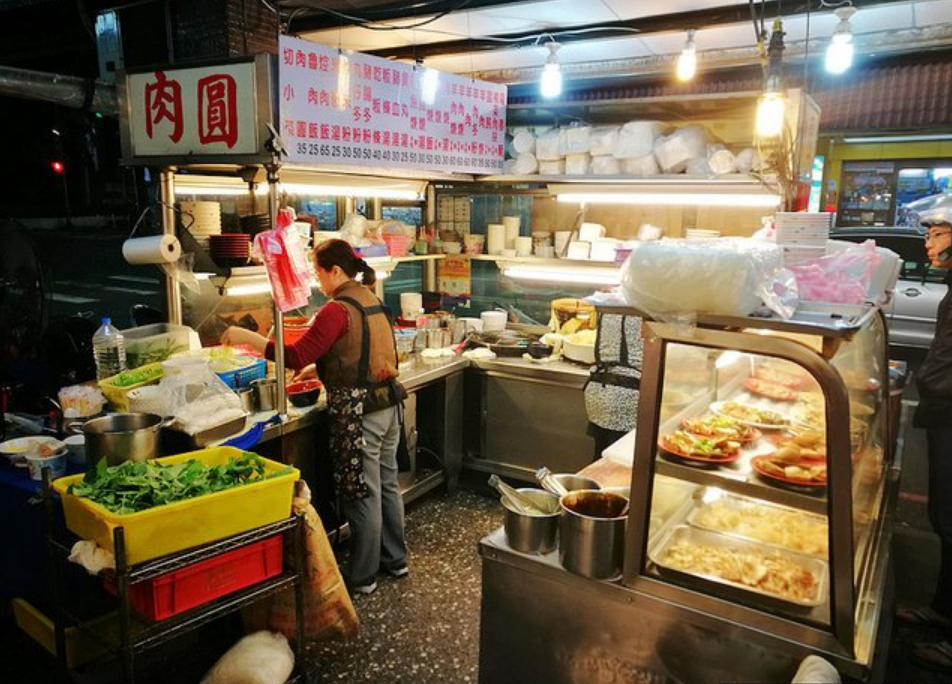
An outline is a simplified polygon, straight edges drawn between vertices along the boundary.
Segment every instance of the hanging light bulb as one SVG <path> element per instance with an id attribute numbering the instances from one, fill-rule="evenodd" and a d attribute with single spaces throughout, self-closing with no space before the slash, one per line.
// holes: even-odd
<path id="1" fill-rule="evenodd" d="M 339 48 L 337 83 L 337 108 L 344 109 L 348 107 L 350 99 L 350 71 L 349 58 Z"/>
<path id="2" fill-rule="evenodd" d="M 680 54 L 677 61 L 677 77 L 679 81 L 690 81 L 696 73 L 697 63 L 696 44 L 694 39 L 695 33 L 694 29 L 687 30 L 687 39 L 685 45 Z"/>
<path id="3" fill-rule="evenodd" d="M 546 47 L 549 51 L 542 74 L 540 84 L 540 90 L 542 97 L 550 99 L 558 97 L 562 91 L 562 75 L 557 53 L 561 46 L 557 43 L 553 41 L 546 44 Z"/>
<path id="4" fill-rule="evenodd" d="M 779 79 L 775 77 L 769 77 L 764 91 L 758 99 L 756 114 L 755 132 L 758 137 L 765 138 L 779 137 L 783 129 L 785 105 L 785 98 L 780 86 Z"/>
<path id="5" fill-rule="evenodd" d="M 429 106 L 435 103 L 439 85 L 439 72 L 435 69 L 423 67 L 421 83 L 421 95 L 423 103 Z"/>
<path id="6" fill-rule="evenodd" d="M 828 72 L 835 74 L 842 74 L 851 66 L 854 52 L 852 29 L 850 22 L 851 17 L 855 14 L 856 8 L 849 6 L 837 8 L 834 12 L 839 21 L 826 52 L 825 67 Z"/>

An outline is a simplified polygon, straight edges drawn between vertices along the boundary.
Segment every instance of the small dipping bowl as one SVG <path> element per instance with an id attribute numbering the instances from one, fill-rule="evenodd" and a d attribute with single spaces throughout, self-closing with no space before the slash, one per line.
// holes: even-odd
<path id="1" fill-rule="evenodd" d="M 66 473 L 68 458 L 68 449 L 65 447 L 51 455 L 41 456 L 35 450 L 25 454 L 25 459 L 27 463 L 30 477 L 34 480 L 40 481 L 43 479 L 42 470 L 45 466 L 51 469 L 50 480 L 63 477 Z"/>
<path id="2" fill-rule="evenodd" d="M 286 388 L 287 396 L 292 405 L 301 408 L 310 406 L 316 403 L 320 395 L 322 384 L 319 380 L 308 380 L 289 384 Z"/>

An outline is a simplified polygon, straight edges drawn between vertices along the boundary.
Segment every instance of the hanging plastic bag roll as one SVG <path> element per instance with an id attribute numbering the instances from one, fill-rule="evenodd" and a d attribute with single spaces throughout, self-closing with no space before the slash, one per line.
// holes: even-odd
<path id="1" fill-rule="evenodd" d="M 122 245 L 122 255 L 128 263 L 134 265 L 175 263 L 181 255 L 181 244 L 174 235 L 165 234 L 161 235 L 128 239 Z"/>

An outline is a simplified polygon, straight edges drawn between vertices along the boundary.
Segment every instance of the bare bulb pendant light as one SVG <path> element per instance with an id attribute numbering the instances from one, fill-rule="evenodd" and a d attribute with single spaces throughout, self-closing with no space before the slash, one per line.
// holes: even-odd
<path id="1" fill-rule="evenodd" d="M 856 8 L 851 6 L 836 8 L 834 14 L 840 20 L 832 36 L 831 41 L 827 48 L 825 59 L 825 67 L 828 72 L 835 74 L 841 74 L 848 70 L 852 64 L 854 50 L 852 28 L 850 22 L 851 17 L 856 13 Z"/>
<path id="2" fill-rule="evenodd" d="M 557 43 L 553 41 L 545 44 L 545 46 L 549 51 L 541 77 L 540 86 L 540 92 L 543 97 L 549 99 L 555 98 L 561 95 L 562 89 L 562 75 L 557 53 L 561 46 Z"/>
<path id="3" fill-rule="evenodd" d="M 676 73 L 678 80 L 684 82 L 692 80 L 695 75 L 697 67 L 697 59 L 695 37 L 696 29 L 689 29 L 687 32 L 687 39 L 685 45 L 678 58 Z"/>

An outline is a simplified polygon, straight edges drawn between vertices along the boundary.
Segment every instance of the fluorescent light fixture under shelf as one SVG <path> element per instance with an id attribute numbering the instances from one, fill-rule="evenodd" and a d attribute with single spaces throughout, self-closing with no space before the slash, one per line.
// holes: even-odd
<path id="1" fill-rule="evenodd" d="M 567 283 L 591 285 L 613 286 L 620 285 L 620 268 L 573 266 L 514 264 L 502 266 L 502 274 L 507 277 L 520 280 L 560 283 Z"/>
<path id="2" fill-rule="evenodd" d="M 873 136 L 865 137 L 847 137 L 843 138 L 843 142 L 847 144 L 882 143 L 926 142 L 935 141 L 945 141 L 952 140 L 952 134 L 914 134 L 912 135 Z"/>
<path id="3" fill-rule="evenodd" d="M 617 192 L 607 193 L 589 192 L 583 193 L 572 192 L 559 194 L 556 199 L 561 202 L 586 203 L 610 203 L 640 205 L 673 205 L 774 208 L 781 204 L 781 196 L 773 194 L 703 193 Z"/>
<path id="4" fill-rule="evenodd" d="M 271 294 L 271 287 L 269 281 L 261 282 L 234 284 L 225 285 L 223 294 L 226 296 L 247 296 L 265 294 Z"/>

